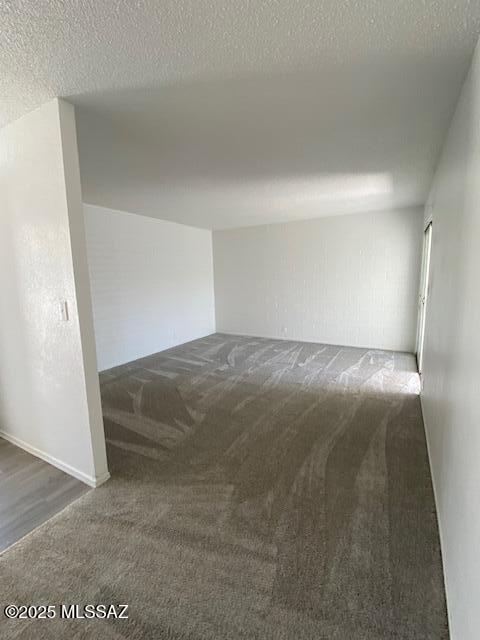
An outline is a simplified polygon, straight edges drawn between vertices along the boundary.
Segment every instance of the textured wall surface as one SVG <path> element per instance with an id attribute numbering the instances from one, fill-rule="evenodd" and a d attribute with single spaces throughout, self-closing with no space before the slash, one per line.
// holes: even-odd
<path id="1" fill-rule="evenodd" d="M 97 349 L 98 366 L 101 370 L 139 358 L 211 333 L 215 330 L 212 250 L 211 232 L 203 230 L 117 211 L 85 206 L 86 231 Z"/>
<path id="2" fill-rule="evenodd" d="M 236 333 L 407 351 L 414 351 L 417 311 L 417 300 L 423 216 L 419 209 L 346 216 L 213 232 L 217 330 Z"/>
<path id="3" fill-rule="evenodd" d="M 440 527 L 452 640 L 476 640 L 480 635 L 480 511 L 479 507 L 480 485 L 480 298 L 479 294 L 480 248 L 480 47 L 477 51 L 462 93 L 442 155 L 428 203 L 427 216 L 433 219 L 430 295 L 427 310 L 422 400 Z"/>
<path id="4" fill-rule="evenodd" d="M 94 484 L 108 477 L 95 355 L 86 263 L 85 242 L 81 205 L 80 184 L 73 107 L 56 99 L 0 131 L 0 430 L 5 437 L 87 482 Z M 62 321 L 61 301 L 67 301 L 69 321 Z"/>

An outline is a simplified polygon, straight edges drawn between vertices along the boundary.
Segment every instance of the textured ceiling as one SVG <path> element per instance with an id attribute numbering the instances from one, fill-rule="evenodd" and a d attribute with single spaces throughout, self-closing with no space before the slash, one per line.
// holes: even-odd
<path id="1" fill-rule="evenodd" d="M 87 202 L 208 227 L 224 227 L 419 204 L 425 200 L 435 162 L 477 38 L 480 25 L 480 3 L 463 0 L 363 0 L 355 1 L 259 0 L 180 0 L 105 2 L 87 0 L 0 0 L 0 126 L 55 96 L 66 97 L 78 105 L 78 127 L 84 198 Z"/>

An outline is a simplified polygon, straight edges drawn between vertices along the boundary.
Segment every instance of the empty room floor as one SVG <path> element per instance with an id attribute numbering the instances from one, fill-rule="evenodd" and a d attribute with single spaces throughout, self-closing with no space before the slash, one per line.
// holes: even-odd
<path id="1" fill-rule="evenodd" d="M 77 622 L 78 637 L 200 639 L 242 638 L 351 640 L 400 639 L 442 640 L 448 638 L 439 539 L 419 398 L 419 384 L 414 355 L 307 343 L 215 334 L 101 373 L 101 387 L 111 480 L 87 495 L 1 556 L 2 587 L 12 602 L 61 602 L 78 603 L 129 603 L 129 620 L 84 620 Z M 37 622 L 35 638 L 56 638 L 63 621 L 56 619 Z M 3 638 L 26 637 L 24 620 L 3 622 Z"/>

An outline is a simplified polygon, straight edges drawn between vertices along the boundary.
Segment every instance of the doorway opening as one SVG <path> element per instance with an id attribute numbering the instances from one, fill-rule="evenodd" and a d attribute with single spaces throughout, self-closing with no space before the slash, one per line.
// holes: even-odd
<path id="1" fill-rule="evenodd" d="M 432 224 L 431 221 L 424 231 L 423 253 L 419 301 L 419 313 L 417 343 L 417 361 L 419 373 L 422 374 L 423 364 L 425 334 L 426 316 L 426 312 L 429 292 L 430 270 L 431 247 L 432 237 Z"/>

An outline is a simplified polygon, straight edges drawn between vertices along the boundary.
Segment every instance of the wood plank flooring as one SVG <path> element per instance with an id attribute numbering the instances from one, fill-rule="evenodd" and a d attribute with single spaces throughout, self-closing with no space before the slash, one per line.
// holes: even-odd
<path id="1" fill-rule="evenodd" d="M 89 490 L 86 485 L 58 469 L 22 450 L 0 437 L 0 553 L 6 549 Z"/>

